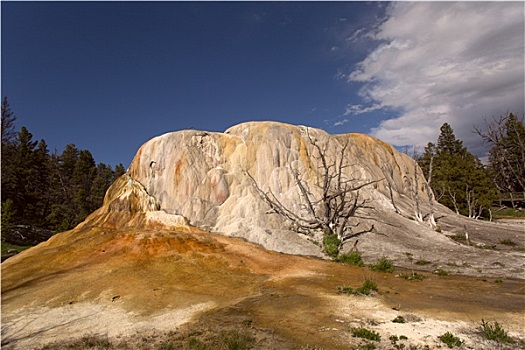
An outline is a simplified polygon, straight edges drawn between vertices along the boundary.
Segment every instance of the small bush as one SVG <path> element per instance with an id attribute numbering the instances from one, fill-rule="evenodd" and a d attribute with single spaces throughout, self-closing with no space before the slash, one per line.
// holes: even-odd
<path id="1" fill-rule="evenodd" d="M 357 337 L 374 341 L 379 341 L 381 340 L 381 336 L 377 332 L 361 327 L 359 328 L 353 328 L 351 329 L 352 335 L 353 337 Z"/>
<path id="2" fill-rule="evenodd" d="M 390 343 L 394 345 L 399 341 L 399 337 L 396 335 L 391 335 L 389 338 L 389 340 L 392 342 Z"/>
<path id="3" fill-rule="evenodd" d="M 251 349 L 255 340 L 250 334 L 244 332 L 236 331 L 231 331 L 229 332 L 225 332 L 221 333 L 221 337 L 222 343 L 226 346 L 228 350 L 247 350 Z"/>
<path id="4" fill-rule="evenodd" d="M 462 234 L 456 234 L 448 237 L 457 242 L 464 243 L 466 242 L 466 237 Z"/>
<path id="5" fill-rule="evenodd" d="M 440 268 L 441 269 L 437 269 L 435 273 L 440 276 L 446 276 L 448 275 L 448 271 Z"/>
<path id="6" fill-rule="evenodd" d="M 361 254 L 358 252 L 350 252 L 350 253 L 338 255 L 335 261 L 338 262 L 354 266 L 362 267 L 364 266 L 364 262 L 362 261 Z"/>
<path id="7" fill-rule="evenodd" d="M 481 328 L 483 332 L 487 339 L 505 343 L 514 343 L 514 341 L 500 325 L 496 320 L 493 325 L 489 322 L 485 322 L 482 318 L 482 323 Z"/>
<path id="8" fill-rule="evenodd" d="M 381 257 L 376 264 L 370 265 L 370 269 L 374 271 L 389 272 L 393 272 L 393 263 L 385 257 Z"/>
<path id="9" fill-rule="evenodd" d="M 430 261 L 421 259 L 421 260 L 416 261 L 415 264 L 417 265 L 424 266 L 422 265 L 427 265 L 431 263 Z"/>
<path id="10" fill-rule="evenodd" d="M 409 280 L 420 281 L 424 279 L 424 276 L 414 272 L 413 272 L 409 274 L 405 273 L 400 273 L 399 276 L 400 277 L 404 279 Z"/>
<path id="11" fill-rule="evenodd" d="M 359 295 L 370 295 L 372 291 L 378 291 L 377 284 L 373 281 L 368 279 L 364 281 L 362 286 L 354 289 L 351 287 L 338 287 L 338 291 L 340 294 Z"/>
<path id="12" fill-rule="evenodd" d="M 324 249 L 325 251 L 330 257 L 335 258 L 338 256 L 339 250 L 340 241 L 337 236 L 337 235 L 329 233 L 324 235 L 323 242 Z"/>
<path id="13" fill-rule="evenodd" d="M 450 348 L 452 348 L 455 346 L 460 346 L 465 342 L 458 337 L 456 337 L 450 332 L 448 332 L 438 337 L 444 343 Z"/>
<path id="14" fill-rule="evenodd" d="M 517 244 L 510 239 L 504 239 L 499 241 L 501 242 L 499 243 L 506 245 L 512 246 L 516 246 Z"/>
<path id="15" fill-rule="evenodd" d="M 377 284 L 373 281 L 369 279 L 368 279 L 366 280 L 365 280 L 362 287 L 356 289 L 357 292 L 361 294 L 368 295 L 370 295 L 372 291 L 378 291 Z"/>
<path id="16" fill-rule="evenodd" d="M 398 316 L 393 320 L 391 321 L 394 323 L 406 323 L 406 321 L 404 317 L 402 316 Z"/>

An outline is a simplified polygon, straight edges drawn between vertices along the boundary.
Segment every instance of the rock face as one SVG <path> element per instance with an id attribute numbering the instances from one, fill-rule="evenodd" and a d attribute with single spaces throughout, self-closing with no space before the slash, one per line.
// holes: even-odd
<path id="1" fill-rule="evenodd" d="M 414 171 L 418 171 L 419 195 L 422 203 L 429 203 L 423 175 L 412 159 L 379 140 L 362 134 L 331 135 L 319 129 L 273 122 L 250 122 L 234 126 L 222 133 L 188 130 L 164 134 L 148 141 L 139 149 L 127 173 L 115 182 L 107 192 L 103 207 L 91 215 L 83 225 L 154 225 L 182 227 L 189 225 L 244 238 L 272 250 L 294 254 L 321 255 L 321 249 L 312 237 L 307 237 L 291 230 L 291 223 L 272 211 L 256 190 L 254 183 L 265 192 L 271 193 L 286 207 L 302 216 L 309 215 L 293 174 L 297 172 L 313 198 L 320 198 L 320 183 L 323 178 L 323 169 L 316 145 L 323 151 L 329 164 L 335 166 L 342 155 L 344 156 L 343 176 L 353 184 L 357 185 L 372 181 L 376 182 L 360 189 L 360 198 L 366 199 L 368 208 L 360 211 L 362 218 L 352 220 L 361 228 L 384 216 L 386 221 L 395 210 L 393 204 L 408 217 L 413 211 L 411 188 L 414 183 Z"/>

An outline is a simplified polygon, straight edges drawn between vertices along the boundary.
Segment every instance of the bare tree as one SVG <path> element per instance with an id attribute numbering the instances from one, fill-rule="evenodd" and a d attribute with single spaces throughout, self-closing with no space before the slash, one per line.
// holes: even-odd
<path id="1" fill-rule="evenodd" d="M 385 178 L 387 181 L 387 186 L 389 191 L 390 199 L 396 213 L 397 214 L 401 214 L 401 212 L 398 208 L 395 202 L 393 192 L 394 175 L 394 171 L 392 165 L 387 163 L 383 166 L 382 171 L 385 176 Z"/>
<path id="2" fill-rule="evenodd" d="M 447 186 L 447 188 L 449 195 L 454 207 L 456 214 L 460 215 L 458 204 L 457 195 L 456 197 L 456 192 L 452 191 L 450 187 L 451 186 Z"/>
<path id="3" fill-rule="evenodd" d="M 342 248 L 345 242 L 352 238 L 375 229 L 373 225 L 359 232 L 354 232 L 353 228 L 357 227 L 360 223 L 352 224 L 349 220 L 354 217 L 360 217 L 358 211 L 365 208 L 372 208 L 367 206 L 368 201 L 360 196 L 360 189 L 383 180 L 364 181 L 351 175 L 346 175 L 345 169 L 350 166 L 346 153 L 349 146 L 349 142 L 344 143 L 335 158 L 329 156 L 328 151 L 333 142 L 339 143 L 330 137 L 322 146 L 317 139 L 312 138 L 307 128 L 307 135 L 313 150 L 311 158 L 316 160 L 319 169 L 315 185 L 318 189 L 315 194 L 309 189 L 309 185 L 303 178 L 299 169 L 289 167 L 304 204 L 304 209 L 308 215 L 295 212 L 280 201 L 271 190 L 266 191 L 261 188 L 251 174 L 246 171 L 246 175 L 250 178 L 254 187 L 261 198 L 270 206 L 271 210 L 292 222 L 299 232 L 308 234 L 318 230 L 323 232 L 327 235 L 335 235 L 339 241 L 338 253 Z"/>
<path id="4" fill-rule="evenodd" d="M 413 156 L 412 156 L 414 164 L 414 177 L 412 178 L 407 168 L 406 171 L 405 180 L 408 184 L 410 189 L 412 199 L 414 202 L 414 217 L 417 222 L 423 222 L 423 216 L 421 212 L 419 196 L 419 183 L 418 168 L 419 168 L 417 160 L 417 153 L 418 149 L 414 146 L 413 152 Z"/>
<path id="5" fill-rule="evenodd" d="M 431 228 L 436 228 L 437 224 L 435 220 L 434 211 L 434 195 L 431 187 L 433 168 L 433 162 L 435 157 L 435 153 L 436 152 L 432 151 L 429 164 L 429 170 L 428 177 L 426 183 L 427 192 L 429 197 L 429 201 L 430 211 L 428 219 L 428 222 Z"/>
<path id="6" fill-rule="evenodd" d="M 512 200 L 512 192 L 525 192 L 525 126 L 524 117 L 520 118 L 510 113 L 506 115 L 498 117 L 493 117 L 491 122 L 484 118 L 485 126 L 485 131 L 475 125 L 474 130 L 490 148 L 489 153 L 489 162 L 494 172 L 495 177 L 494 182 L 500 193 L 509 192 Z"/>

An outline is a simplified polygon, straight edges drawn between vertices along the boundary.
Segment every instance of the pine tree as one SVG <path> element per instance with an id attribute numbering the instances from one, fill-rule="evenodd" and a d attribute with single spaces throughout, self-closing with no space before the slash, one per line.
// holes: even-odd
<path id="1" fill-rule="evenodd" d="M 430 161 L 433 157 L 432 167 L 433 171 L 431 186 L 437 200 L 441 203 L 454 210 L 459 214 L 466 215 L 473 218 L 477 218 L 481 216 L 484 210 L 489 210 L 492 202 L 496 197 L 495 188 L 491 183 L 489 174 L 478 158 L 469 152 L 463 145 L 462 141 L 457 139 L 451 126 L 446 123 L 442 126 L 436 145 L 429 143 L 425 149 L 425 153 L 418 160 L 421 167 L 427 177 L 430 169 Z"/>
<path id="2" fill-rule="evenodd" d="M 11 110 L 7 96 L 4 96 L 2 101 L 1 112 L 1 140 L 2 146 L 13 144 L 16 138 L 15 125 L 16 117 Z"/>
<path id="3" fill-rule="evenodd" d="M 2 157 L 1 161 L 2 227 L 2 240 L 9 236 L 9 228 L 20 224 L 58 231 L 69 230 L 85 219 L 85 217 L 102 205 L 104 194 L 113 181 L 126 172 L 122 164 L 117 165 L 115 171 L 105 164 L 97 165 L 91 153 L 87 150 L 78 150 L 74 144 L 68 144 L 59 156 L 56 150 L 51 156 L 45 140 L 35 141 L 32 135 L 26 127 L 22 127 L 19 132 L 15 132 L 15 123 L 16 117 L 10 108 L 8 100 L 4 97 L 2 103 Z"/>
<path id="4" fill-rule="evenodd" d="M 1 113 L 1 136 L 2 134 L 1 143 L 1 188 L 2 200 L 4 203 L 6 199 L 13 198 L 16 185 L 16 179 L 14 171 L 15 148 L 16 136 L 14 129 L 14 124 L 17 118 L 11 110 L 6 96 L 4 97 L 2 102 Z M 10 205 L 14 207 L 14 203 Z"/>
<path id="5" fill-rule="evenodd" d="M 525 124 L 524 117 L 519 118 L 511 112 L 498 118 L 494 117 L 491 123 L 485 119 L 485 131 L 475 126 L 475 131 L 481 136 L 483 140 L 489 147 L 489 167 L 491 171 L 493 182 L 502 196 L 513 198 L 513 192 L 525 192 Z M 513 207 L 515 202 L 512 200 Z"/>
<path id="6" fill-rule="evenodd" d="M 33 165 L 34 158 L 33 153 L 38 142 L 32 140 L 33 135 L 28 131 L 26 127 L 22 127 L 17 137 L 15 148 L 14 170 L 15 182 L 13 200 L 17 218 L 24 224 L 30 224 L 33 218 L 32 215 L 31 207 L 36 201 L 34 190 L 35 181 L 37 180 L 37 175 Z"/>

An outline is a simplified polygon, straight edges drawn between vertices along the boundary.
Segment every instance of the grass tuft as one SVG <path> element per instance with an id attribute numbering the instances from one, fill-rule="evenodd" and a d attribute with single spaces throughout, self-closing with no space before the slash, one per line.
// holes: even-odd
<path id="1" fill-rule="evenodd" d="M 440 276 L 447 276 L 449 274 L 448 271 L 440 268 L 436 270 L 435 273 Z"/>
<path id="2" fill-rule="evenodd" d="M 460 346 L 465 342 L 458 337 L 456 337 L 450 332 L 448 332 L 438 337 L 444 343 L 450 348 L 452 348 L 456 346 Z"/>
<path id="3" fill-rule="evenodd" d="M 378 341 L 382 340 L 380 334 L 374 331 L 362 327 L 358 328 L 351 328 L 352 336 L 374 341 Z"/>
<path id="4" fill-rule="evenodd" d="M 411 272 L 413 273 L 401 273 L 400 272 L 399 277 L 407 280 L 416 281 L 422 281 L 425 277 L 422 275 L 415 272 Z"/>
<path id="5" fill-rule="evenodd" d="M 499 241 L 501 242 L 499 243 L 506 245 L 512 246 L 516 246 L 517 244 L 513 241 L 510 239 L 504 239 Z"/>
<path id="6" fill-rule="evenodd" d="M 371 270 L 376 271 L 385 272 L 389 272 L 390 274 L 394 270 L 392 261 L 389 260 L 385 257 L 383 257 L 376 262 L 378 263 L 369 266 Z"/>
<path id="7" fill-rule="evenodd" d="M 431 262 L 427 260 L 419 259 L 421 260 L 416 261 L 415 264 L 418 265 L 422 266 L 426 265 L 431 264 Z"/>
<path id="8" fill-rule="evenodd" d="M 496 320 L 493 325 L 489 322 L 485 322 L 482 318 L 481 328 L 483 333 L 487 339 L 496 341 L 502 343 L 514 343 L 514 341 L 500 325 Z"/>
<path id="9" fill-rule="evenodd" d="M 331 257 L 334 258 L 338 257 L 340 241 L 337 236 L 336 234 L 335 234 L 328 233 L 324 235 L 323 240 L 323 244 L 325 252 Z"/>
<path id="10" fill-rule="evenodd" d="M 368 279 L 364 281 L 362 286 L 354 289 L 355 288 L 349 287 L 338 287 L 338 291 L 340 294 L 357 295 L 369 295 L 373 292 L 371 291 L 376 291 L 377 293 L 378 289 L 377 284 L 373 281 L 369 279 Z"/>
<path id="11" fill-rule="evenodd" d="M 363 267 L 364 263 L 359 252 L 349 252 L 351 253 L 342 254 L 336 257 L 335 261 L 338 262 L 349 265 L 354 266 Z"/>

